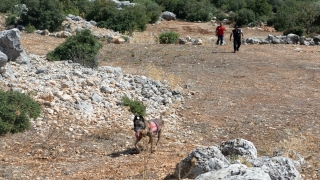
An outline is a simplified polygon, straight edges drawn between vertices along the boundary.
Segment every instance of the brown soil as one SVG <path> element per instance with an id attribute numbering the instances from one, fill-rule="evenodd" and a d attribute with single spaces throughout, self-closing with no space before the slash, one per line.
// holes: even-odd
<path id="1" fill-rule="evenodd" d="M 131 44 L 109 44 L 105 43 L 99 57 L 102 65 L 120 66 L 126 74 L 137 74 L 149 76 L 150 72 L 144 70 L 151 64 L 169 74 L 173 74 L 186 95 L 184 109 L 177 112 L 184 118 L 182 127 L 183 131 L 177 131 L 175 137 L 164 137 L 156 152 L 151 154 L 145 151 L 137 155 L 130 155 L 128 147 L 125 146 L 127 135 L 132 135 L 132 131 L 116 128 L 111 132 L 101 132 L 104 136 L 87 137 L 71 142 L 63 136 L 46 137 L 42 140 L 33 139 L 32 130 L 27 132 L 14 135 L 8 135 L 0 139 L 9 145 L 4 152 L 0 151 L 0 173 L 4 174 L 11 179 L 33 179 L 37 177 L 41 179 L 161 179 L 170 178 L 177 163 L 196 147 L 219 144 L 223 141 L 238 138 L 242 138 L 252 141 L 258 150 L 258 155 L 272 155 L 273 151 L 282 148 L 287 152 L 294 150 L 303 155 L 310 162 L 310 167 L 301 171 L 307 179 L 316 179 L 319 166 L 319 114 L 320 76 L 319 49 L 315 46 L 283 45 L 242 45 L 239 52 L 233 53 L 232 45 L 228 38 L 232 28 L 227 26 L 226 40 L 227 44 L 223 46 L 215 46 L 214 26 L 209 23 L 196 23 L 165 21 L 160 24 L 148 26 L 147 31 L 142 33 L 135 33 Z M 44 55 L 64 40 L 32 34 L 22 34 L 22 42 L 27 53 Z M 204 45 L 166 45 L 153 43 L 155 36 L 166 30 L 172 30 L 178 32 L 183 37 L 200 38 L 204 40 Z M 269 32 L 244 28 L 244 37 L 267 37 L 268 34 L 279 35 L 279 32 Z M 13 172 L 19 172 L 16 178 L 12 176 Z M 58 151 L 59 147 L 65 150 Z M 284 155 L 291 157 L 289 153 Z M 27 172 L 28 177 L 24 176 Z"/>

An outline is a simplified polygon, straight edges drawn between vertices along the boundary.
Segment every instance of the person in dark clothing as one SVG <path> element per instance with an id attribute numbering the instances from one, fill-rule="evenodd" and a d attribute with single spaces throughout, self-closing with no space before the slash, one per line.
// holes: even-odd
<path id="1" fill-rule="evenodd" d="M 233 45 L 234 43 L 234 52 L 235 54 L 237 50 L 238 52 L 241 45 L 241 38 L 243 38 L 243 33 L 241 29 L 240 30 L 236 24 L 235 29 L 233 29 L 230 35 L 230 42 L 232 38 L 233 35 L 234 40 Z"/>

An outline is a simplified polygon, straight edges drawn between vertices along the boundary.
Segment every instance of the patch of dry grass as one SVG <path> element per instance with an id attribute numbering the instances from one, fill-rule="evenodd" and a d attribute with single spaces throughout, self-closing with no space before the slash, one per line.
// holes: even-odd
<path id="1" fill-rule="evenodd" d="M 150 78 L 160 81 L 167 81 L 169 86 L 173 89 L 176 89 L 180 87 L 181 79 L 181 77 L 172 73 L 166 73 L 161 67 L 157 67 L 153 64 L 148 64 L 146 68 L 147 71 Z"/>
<path id="2" fill-rule="evenodd" d="M 135 32 L 133 37 L 132 37 L 130 41 L 131 43 L 146 44 L 153 44 L 158 42 L 158 35 L 156 33 L 148 32 Z"/>

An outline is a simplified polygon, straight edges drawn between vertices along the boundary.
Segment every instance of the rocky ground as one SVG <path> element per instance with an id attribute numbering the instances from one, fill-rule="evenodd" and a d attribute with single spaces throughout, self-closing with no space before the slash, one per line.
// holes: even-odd
<path id="1" fill-rule="evenodd" d="M 151 154 L 146 150 L 139 154 L 133 154 L 134 132 L 129 127 L 134 124 L 114 124 L 97 128 L 93 134 L 76 138 L 68 136 L 68 129 L 57 130 L 53 127 L 44 136 L 39 136 L 35 128 L 23 133 L 1 137 L 1 143 L 7 146 L 1 146 L 0 159 L 0 178 L 7 179 L 170 179 L 177 163 L 195 148 L 201 146 L 219 144 L 224 141 L 240 137 L 252 141 L 258 150 L 258 156 L 265 155 L 272 155 L 275 150 L 283 149 L 284 155 L 290 157 L 290 149 L 303 155 L 309 163 L 309 167 L 305 167 L 301 172 L 305 179 L 317 179 L 319 166 L 319 101 L 319 72 L 320 65 L 318 61 L 319 47 L 315 46 L 283 45 L 243 45 L 237 53 L 232 53 L 232 45 L 228 38 L 231 28 L 227 27 L 226 45 L 220 46 L 215 46 L 214 26 L 210 23 L 192 23 L 171 21 L 148 26 L 147 31 L 142 33 L 135 33 L 130 43 L 120 44 L 108 44 L 106 41 L 99 55 L 101 65 L 119 66 L 125 74 L 136 74 L 162 80 L 167 79 L 171 85 L 185 95 L 185 100 L 182 108 L 178 108 L 174 114 L 180 122 L 173 126 L 168 122 L 168 126 L 155 153 Z M 28 54 L 44 55 L 65 40 L 64 39 L 25 33 L 21 34 L 23 46 Z M 161 45 L 155 42 L 157 35 L 166 30 L 173 30 L 180 33 L 181 37 L 202 38 L 203 45 Z M 278 35 L 282 33 L 243 28 L 245 38 L 254 37 L 263 38 L 269 34 Z M 67 112 L 47 121 L 59 121 L 64 126 L 74 122 L 76 117 Z M 130 122 L 130 115 L 126 110 L 121 116 L 125 116 L 126 122 Z M 141 144 L 146 146 L 146 141 Z M 167 116 L 166 121 L 171 119 Z"/>

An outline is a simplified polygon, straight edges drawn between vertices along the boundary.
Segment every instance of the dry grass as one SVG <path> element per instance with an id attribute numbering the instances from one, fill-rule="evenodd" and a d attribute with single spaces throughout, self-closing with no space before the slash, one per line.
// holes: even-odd
<path id="1" fill-rule="evenodd" d="M 174 90 L 180 88 L 181 86 L 181 77 L 176 75 L 173 73 L 166 73 L 161 67 L 157 67 L 153 64 L 148 64 L 146 68 L 146 72 L 148 72 L 148 77 L 162 82 L 167 81 L 168 85 Z"/>

